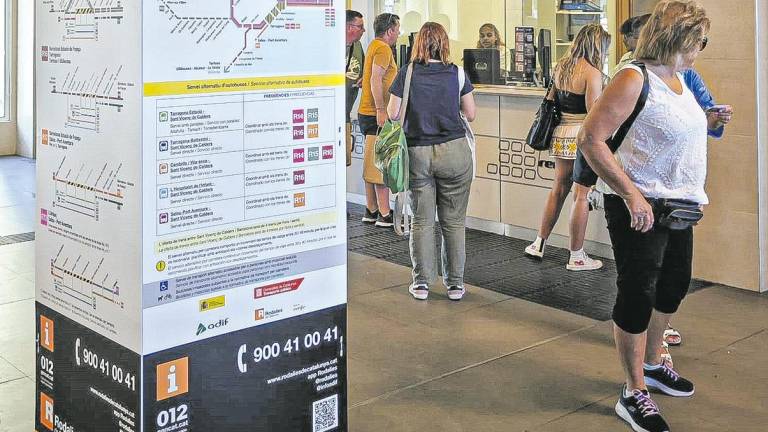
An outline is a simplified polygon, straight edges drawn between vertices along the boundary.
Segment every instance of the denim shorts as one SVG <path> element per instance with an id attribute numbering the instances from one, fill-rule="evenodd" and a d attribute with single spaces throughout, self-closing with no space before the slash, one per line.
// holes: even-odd
<path id="1" fill-rule="evenodd" d="M 358 121 L 360 128 L 362 134 L 366 136 L 372 136 L 378 135 L 379 129 L 377 122 L 376 116 L 371 116 L 360 114 L 358 114 Z"/>

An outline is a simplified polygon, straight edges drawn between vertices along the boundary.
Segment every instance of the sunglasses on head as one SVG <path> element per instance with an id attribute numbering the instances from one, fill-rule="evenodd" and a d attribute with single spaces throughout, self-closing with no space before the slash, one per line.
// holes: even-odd
<path id="1" fill-rule="evenodd" d="M 700 51 L 703 51 L 706 47 L 708 43 L 708 36 L 707 38 L 706 36 L 702 38 L 700 44 Z"/>

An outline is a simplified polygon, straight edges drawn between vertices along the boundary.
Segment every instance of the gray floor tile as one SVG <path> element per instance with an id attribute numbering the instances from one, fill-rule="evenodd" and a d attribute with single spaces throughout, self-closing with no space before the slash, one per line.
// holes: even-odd
<path id="1" fill-rule="evenodd" d="M 696 382 L 696 394 L 691 398 L 673 398 L 654 394 L 654 399 L 659 405 L 672 430 L 679 431 L 714 432 L 722 431 L 763 432 L 768 421 L 768 404 L 763 396 L 768 380 L 768 371 L 764 366 L 768 358 L 768 334 L 762 333 L 717 351 L 688 365 L 686 376 Z M 577 430 L 604 431 L 629 430 L 613 413 L 618 392 L 598 403 L 568 414 L 549 423 L 531 428 L 531 432 L 561 432 Z"/>
<path id="2" fill-rule="evenodd" d="M 2 317 L 2 325 L 0 325 L 0 356 L 27 375 L 31 377 L 35 375 L 35 335 L 34 300 L 25 300 L 0 306 L 0 317 Z"/>
<path id="3" fill-rule="evenodd" d="M 27 299 L 34 299 L 35 293 L 35 287 L 34 282 L 30 281 L 29 279 L 16 274 L 3 276 L 4 271 L 0 269 L 0 305 Z"/>
<path id="4" fill-rule="evenodd" d="M 579 333 L 416 387 L 350 410 L 351 431 L 381 431 L 386 430 L 409 431 L 522 431 L 603 399 L 617 387 L 615 377 L 621 373 L 614 357 L 612 344 L 600 336 L 601 330 L 596 327 L 583 333 L 595 332 L 596 336 L 584 338 Z"/>
<path id="5" fill-rule="evenodd" d="M 34 421 L 35 399 L 34 395 L 35 387 L 33 380 L 28 378 L 20 378 L 0 385 L 0 432 L 29 432 L 34 430 Z"/>
<path id="6" fill-rule="evenodd" d="M 24 373 L 22 372 L 0 356 L 0 384 L 10 381 L 25 377 Z"/>
<path id="7" fill-rule="evenodd" d="M 349 296 L 351 297 L 369 293 L 391 287 L 410 283 L 411 278 L 410 273 L 410 269 L 402 266 L 351 252 L 349 253 L 348 278 Z"/>

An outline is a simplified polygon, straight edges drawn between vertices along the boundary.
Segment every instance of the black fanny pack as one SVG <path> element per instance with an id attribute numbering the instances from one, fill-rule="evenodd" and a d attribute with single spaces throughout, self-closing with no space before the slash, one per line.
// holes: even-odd
<path id="1" fill-rule="evenodd" d="M 704 217 L 700 204 L 689 200 L 669 199 L 648 199 L 655 211 L 658 224 L 673 230 L 684 230 L 696 225 Z"/>

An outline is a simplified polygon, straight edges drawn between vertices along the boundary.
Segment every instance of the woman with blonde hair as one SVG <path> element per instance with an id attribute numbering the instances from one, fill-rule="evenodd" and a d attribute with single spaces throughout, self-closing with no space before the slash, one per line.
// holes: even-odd
<path id="1" fill-rule="evenodd" d="M 693 249 L 693 225 L 700 216 L 695 210 L 709 203 L 705 187 L 707 169 L 707 130 L 715 129 L 730 121 L 730 113 L 703 112 L 692 92 L 684 83 L 682 72 L 692 67 L 699 53 L 706 45 L 710 22 L 703 8 L 692 0 L 661 0 L 641 32 L 635 58 L 642 64 L 629 64 L 617 73 L 587 117 L 578 138 L 579 148 L 600 179 L 597 187 L 605 193 L 606 218 L 616 261 L 618 291 L 613 312 L 614 338 L 625 375 L 625 383 L 615 407 L 616 413 L 636 431 L 669 432 L 669 427 L 648 392 L 649 388 L 671 396 L 686 397 L 694 394 L 695 386 L 659 358 L 662 336 L 671 317 L 678 309 L 690 286 Z M 645 104 L 614 156 L 606 142 L 617 128 L 629 118 L 644 88 L 643 64 L 646 70 L 648 94 Z"/>
<path id="2" fill-rule="evenodd" d="M 410 184 L 413 212 L 410 246 L 413 269 L 413 282 L 408 290 L 416 300 L 426 300 L 429 293 L 429 284 L 436 278 L 434 225 L 436 212 L 439 218 L 442 241 L 442 255 L 443 280 L 449 299 L 458 301 L 466 294 L 463 282 L 465 259 L 465 219 L 473 173 L 473 156 L 466 135 L 462 114 L 471 122 L 475 116 L 475 105 L 472 93 L 473 87 L 463 70 L 451 62 L 448 35 L 439 23 L 426 22 L 415 38 L 411 64 L 401 69 L 390 89 L 391 96 L 387 107 L 390 119 L 401 119 L 408 143 Z M 410 91 L 405 112 L 401 114 L 401 102 L 406 91 Z"/>
<path id="3" fill-rule="evenodd" d="M 605 77 L 602 71 L 609 52 L 611 35 L 598 24 L 591 24 L 581 28 L 567 54 L 559 60 L 555 68 L 553 84 L 547 97 L 556 100 L 562 115 L 561 124 L 554 130 L 550 155 L 555 158 L 555 175 L 554 184 L 547 198 L 538 235 L 535 241 L 525 249 L 525 254 L 538 258 L 543 257 L 546 242 L 558 219 L 564 203 L 573 186 L 572 175 L 577 148 L 576 139 L 584 119 L 601 94 Z M 603 262 L 590 258 L 583 249 L 585 234 L 589 213 L 588 195 L 591 189 L 576 183 L 570 221 L 570 258 L 566 268 L 572 271 L 594 270 L 602 268 Z"/>

